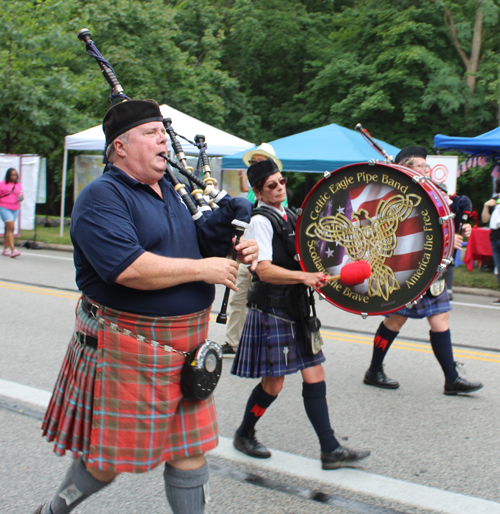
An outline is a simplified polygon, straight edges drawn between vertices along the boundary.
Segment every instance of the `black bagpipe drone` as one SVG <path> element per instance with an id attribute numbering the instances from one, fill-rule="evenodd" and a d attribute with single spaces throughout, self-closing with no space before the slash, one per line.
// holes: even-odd
<path id="1" fill-rule="evenodd" d="M 236 236 L 237 245 L 249 223 L 253 205 L 245 199 L 240 197 L 233 198 L 225 191 L 219 191 L 215 186 L 216 182 L 212 175 L 209 160 L 207 154 L 207 144 L 203 135 L 196 135 L 194 143 L 184 138 L 199 149 L 199 162 L 203 178 L 196 175 L 187 166 L 185 154 L 174 130 L 171 118 L 163 118 L 163 124 L 168 135 L 177 158 L 177 162 L 165 154 L 160 154 L 166 161 L 165 177 L 170 181 L 188 209 L 195 224 L 201 251 L 204 256 L 226 257 L 232 249 L 232 239 Z M 116 76 L 112 66 L 101 54 L 92 40 L 90 31 L 85 28 L 79 31 L 77 36 L 86 46 L 86 50 L 97 62 L 105 79 L 111 87 L 110 103 L 112 107 L 115 100 L 124 101 L 132 100 L 125 93 Z M 218 322 L 225 323 L 229 290 L 227 287 L 222 307 L 219 315 Z M 187 178 L 190 184 L 189 188 L 178 179 L 172 168 Z M 234 250 L 233 259 L 237 258 Z"/>

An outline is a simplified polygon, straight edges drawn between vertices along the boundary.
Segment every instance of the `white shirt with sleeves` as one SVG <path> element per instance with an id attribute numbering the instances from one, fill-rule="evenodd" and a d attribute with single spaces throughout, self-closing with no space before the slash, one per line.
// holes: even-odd
<path id="1" fill-rule="evenodd" d="M 270 220 L 264 216 L 259 214 L 252 216 L 250 223 L 250 227 L 246 230 L 243 239 L 254 239 L 257 243 L 259 247 L 259 253 L 258 262 L 265 261 L 267 260 L 272 262 L 273 254 L 272 240 L 274 231 Z M 272 209 L 282 217 L 285 215 L 285 211 L 283 207 L 278 209 L 262 202 L 259 202 L 259 206 L 264 205 L 269 208 Z"/>

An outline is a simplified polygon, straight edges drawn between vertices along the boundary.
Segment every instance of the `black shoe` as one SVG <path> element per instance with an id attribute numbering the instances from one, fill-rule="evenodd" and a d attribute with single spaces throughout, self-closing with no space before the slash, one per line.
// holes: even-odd
<path id="1" fill-rule="evenodd" d="M 344 465 L 364 459 L 370 455 L 370 451 L 366 450 L 354 450 L 340 445 L 336 450 L 328 453 L 321 452 L 322 469 L 326 470 L 333 469 L 337 469 Z"/>
<path id="2" fill-rule="evenodd" d="M 236 351 L 229 343 L 225 342 L 225 343 L 221 345 L 223 355 L 228 356 L 234 356 L 236 353 Z"/>
<path id="3" fill-rule="evenodd" d="M 252 457 L 264 459 L 271 457 L 271 452 L 255 438 L 255 431 L 252 431 L 248 437 L 241 436 L 236 432 L 234 437 L 233 444 L 236 449 Z"/>
<path id="4" fill-rule="evenodd" d="M 469 382 L 465 379 L 459 376 L 453 383 L 445 383 L 444 390 L 444 395 L 450 395 L 465 394 L 480 390 L 484 385 L 480 382 Z"/>
<path id="5" fill-rule="evenodd" d="M 398 382 L 387 377 L 383 369 L 382 365 L 377 372 L 373 373 L 368 370 L 366 371 L 363 382 L 368 385 L 370 385 L 381 388 L 390 389 L 395 389 L 399 388 L 400 384 Z"/>

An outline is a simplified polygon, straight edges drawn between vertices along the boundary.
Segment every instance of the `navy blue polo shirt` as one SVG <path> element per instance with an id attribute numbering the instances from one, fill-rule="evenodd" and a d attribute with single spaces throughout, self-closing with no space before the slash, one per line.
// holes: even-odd
<path id="1" fill-rule="evenodd" d="M 143 291 L 126 287 L 115 283 L 116 278 L 144 252 L 151 252 L 158 255 L 175 258 L 201 259 L 195 225 L 189 212 L 170 182 L 163 177 L 159 182 L 164 199 L 158 196 L 149 185 L 138 182 L 113 165 L 109 165 L 109 171 L 86 186 L 78 196 L 72 214 L 70 235 L 73 242 L 77 284 L 81 291 L 96 302 L 118 310 L 154 317 L 180 315 L 197 312 L 211 306 L 215 292 L 214 286 L 203 282 L 191 282 L 164 289 Z"/>

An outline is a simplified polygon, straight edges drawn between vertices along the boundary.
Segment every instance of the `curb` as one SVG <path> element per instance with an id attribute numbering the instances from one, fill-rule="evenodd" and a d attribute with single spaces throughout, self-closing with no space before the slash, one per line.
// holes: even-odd
<path id="1" fill-rule="evenodd" d="M 37 241 L 36 243 L 40 250 L 41 249 L 46 249 L 60 251 L 73 252 L 73 246 L 71 245 L 55 244 L 49 243 L 45 243 Z M 25 242 L 26 244 L 26 240 L 16 240 L 15 242 L 15 246 L 18 247 L 22 247 Z"/>
<path id="2" fill-rule="evenodd" d="M 476 295 L 494 297 L 500 296 L 500 292 L 494 290 L 478 288 L 463 287 L 457 286 L 453 286 L 453 293 L 458 293 Z"/>

